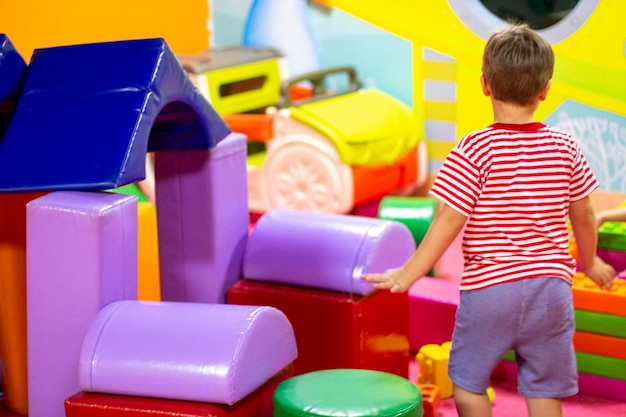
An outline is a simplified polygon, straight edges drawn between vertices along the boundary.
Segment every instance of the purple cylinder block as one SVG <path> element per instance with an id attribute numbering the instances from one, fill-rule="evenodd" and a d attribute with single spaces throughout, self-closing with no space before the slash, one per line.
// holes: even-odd
<path id="1" fill-rule="evenodd" d="M 335 214 L 316 213 L 282 209 L 277 209 L 265 213 L 258 221 L 248 241 L 244 258 L 244 275 L 247 279 L 295 285 L 360 295 L 365 295 L 373 291 L 373 285 L 361 279 L 361 274 L 382 272 L 389 268 L 401 266 L 415 251 L 415 244 L 410 231 L 406 226 L 398 222 L 373 218 Z"/>
<path id="2" fill-rule="evenodd" d="M 292 327 L 285 315 L 276 308 L 237 305 L 165 302 L 122 301 L 110 304 L 99 313 L 86 335 L 80 356 L 79 377 L 80 387 L 83 391 L 229 404 L 237 402 L 256 389 L 292 362 L 298 356 Z"/>

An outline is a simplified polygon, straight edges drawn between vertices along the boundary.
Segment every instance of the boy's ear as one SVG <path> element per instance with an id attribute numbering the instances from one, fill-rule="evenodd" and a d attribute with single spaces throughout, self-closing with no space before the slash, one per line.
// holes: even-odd
<path id="1" fill-rule="evenodd" d="M 540 101 L 544 101 L 546 98 L 549 90 L 551 86 L 551 79 L 542 90 L 540 93 L 539 97 L 538 97 Z"/>
<path id="2" fill-rule="evenodd" d="M 481 74 L 480 79 L 481 84 L 484 96 L 491 96 L 491 93 L 490 88 L 484 76 L 484 74 Z"/>

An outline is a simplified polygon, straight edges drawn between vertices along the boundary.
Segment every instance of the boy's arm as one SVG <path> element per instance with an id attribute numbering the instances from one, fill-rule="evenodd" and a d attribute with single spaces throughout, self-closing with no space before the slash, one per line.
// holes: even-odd
<path id="1" fill-rule="evenodd" d="M 428 273 L 450 245 L 462 229 L 467 218 L 463 215 L 449 206 L 444 204 L 442 208 L 433 221 L 417 250 L 402 267 L 390 269 L 381 274 L 363 274 L 363 279 L 373 283 L 376 289 L 388 289 L 392 292 L 406 292 L 415 281 Z"/>
<path id="2" fill-rule="evenodd" d="M 626 221 L 626 207 L 616 207 L 618 208 L 610 209 L 598 212 L 596 217 L 597 221 L 597 227 L 601 226 L 604 222 L 611 221 L 620 221 L 622 222 Z"/>
<path id="3" fill-rule="evenodd" d="M 578 251 L 580 265 L 583 272 L 601 287 L 605 287 L 611 290 L 612 282 L 616 274 L 614 268 L 603 262 L 600 258 L 596 256 L 597 242 L 597 224 L 595 215 L 591 205 L 589 196 L 570 204 L 569 211 L 569 216 Z"/>

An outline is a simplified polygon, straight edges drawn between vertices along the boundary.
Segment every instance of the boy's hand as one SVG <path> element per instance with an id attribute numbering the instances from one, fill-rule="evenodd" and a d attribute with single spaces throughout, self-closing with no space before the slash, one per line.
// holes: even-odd
<path id="1" fill-rule="evenodd" d="M 589 268 L 583 271 L 586 275 L 602 288 L 606 288 L 610 291 L 612 289 L 612 285 L 613 281 L 616 277 L 616 272 L 614 268 L 610 265 L 606 263 L 601 259 L 597 255 L 594 259 L 593 265 Z"/>
<path id="2" fill-rule="evenodd" d="M 416 280 L 409 275 L 404 268 L 392 268 L 381 274 L 363 274 L 361 278 L 374 284 L 374 288 L 379 289 L 387 289 L 394 293 L 406 292 Z"/>

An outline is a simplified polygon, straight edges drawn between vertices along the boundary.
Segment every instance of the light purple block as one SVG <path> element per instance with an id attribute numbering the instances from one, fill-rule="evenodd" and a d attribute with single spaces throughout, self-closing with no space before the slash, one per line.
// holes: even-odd
<path id="1" fill-rule="evenodd" d="M 232 404 L 242 399 L 290 364 L 298 356 L 292 327 L 285 315 L 276 308 L 238 305 L 165 302 L 121 301 L 110 305 L 103 309 L 90 327 L 81 352 L 79 377 L 81 390 L 124 395 L 142 396 L 225 404 Z"/>
<path id="2" fill-rule="evenodd" d="M 161 282 L 161 296 L 164 301 L 176 301 L 224 303 L 227 288 L 241 278 L 243 254 L 248 235 L 249 222 L 246 162 L 246 137 L 239 134 L 231 134 L 211 150 L 158 152 L 155 158 L 156 189 L 159 250 Z"/>
<path id="3" fill-rule="evenodd" d="M 373 291 L 373 285 L 361 279 L 363 273 L 382 272 L 389 268 L 401 266 L 415 251 L 415 244 L 409 229 L 404 225 L 398 222 L 373 218 L 335 214 L 316 213 L 283 209 L 275 209 L 264 214 L 257 223 L 249 239 L 244 258 L 244 275 L 247 279 L 303 286 L 353 294 L 365 295 Z"/>
<path id="4" fill-rule="evenodd" d="M 80 349 L 87 329 L 102 307 L 114 301 L 137 298 L 137 201 L 135 197 L 115 193 L 93 192 L 55 192 L 31 201 L 27 206 L 27 323 L 28 345 L 27 349 L 29 410 L 29 417 L 61 417 L 65 416 L 64 399 L 78 391 L 78 366 Z"/>

